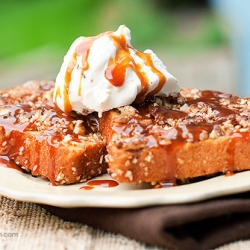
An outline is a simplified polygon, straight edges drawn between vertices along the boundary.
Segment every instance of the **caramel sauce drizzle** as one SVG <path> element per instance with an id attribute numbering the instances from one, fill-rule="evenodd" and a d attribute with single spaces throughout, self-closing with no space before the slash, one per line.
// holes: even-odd
<path id="1" fill-rule="evenodd" d="M 176 157 L 176 151 L 186 143 L 191 143 L 201 141 L 200 136 L 204 131 L 209 135 L 214 129 L 216 130 L 224 122 L 228 120 L 232 120 L 234 125 L 239 124 L 236 118 L 240 113 L 238 109 L 230 109 L 222 105 L 220 101 L 223 98 L 232 103 L 236 102 L 238 98 L 237 96 L 224 94 L 220 92 L 212 91 L 201 91 L 201 96 L 196 99 L 187 97 L 186 104 L 191 105 L 206 105 L 212 108 L 214 114 L 215 114 L 214 118 L 207 121 L 198 115 L 193 120 L 188 113 L 178 110 L 171 109 L 161 106 L 154 106 L 152 100 L 148 99 L 143 105 L 139 105 L 133 104 L 138 113 L 125 124 L 116 124 L 112 129 L 123 137 L 137 137 L 140 143 L 141 140 L 148 148 L 158 147 L 168 153 L 163 153 L 166 168 L 171 178 L 170 180 L 165 180 L 175 183 Z M 230 136 L 227 153 L 228 153 L 228 159 L 225 173 L 232 173 L 234 168 L 234 152 L 236 142 L 240 140 L 250 140 L 249 132 L 231 132 L 225 136 Z M 178 121 L 176 127 L 169 127 L 169 129 L 162 129 L 168 125 L 163 125 L 167 119 Z M 145 125 L 146 118 L 152 121 L 149 125 Z M 118 142 L 117 147 L 123 147 L 122 143 Z"/>
<path id="2" fill-rule="evenodd" d="M 111 188 L 115 187 L 119 185 L 119 183 L 114 180 L 90 180 L 92 181 L 88 181 L 87 184 L 79 188 L 81 190 L 91 190 L 95 188 L 96 187 L 107 188 Z"/>
<path id="3" fill-rule="evenodd" d="M 4 114 L 0 115 L 0 162 L 7 167 L 17 169 L 24 172 L 21 167 L 32 169 L 31 170 L 32 175 L 36 176 L 38 175 L 41 161 L 48 161 L 48 172 L 46 177 L 50 180 L 51 185 L 56 185 L 55 174 L 55 162 L 52 160 L 55 159 L 57 149 L 60 145 L 60 143 L 68 133 L 76 141 L 80 141 L 80 135 L 87 135 L 93 132 L 93 129 L 98 130 L 99 125 L 96 118 L 91 115 L 85 117 L 75 113 L 67 114 L 63 112 L 51 101 L 37 107 L 26 104 L 8 104 L 0 106 L 1 110 L 7 110 Z M 83 134 L 76 134 L 74 131 L 73 121 L 82 119 L 84 129 Z M 48 159 L 41 158 L 38 152 L 41 152 L 41 145 L 48 145 L 49 155 L 45 157 Z M 40 111 L 41 116 L 46 114 L 46 120 L 42 121 L 38 117 L 38 121 L 32 121 L 32 117 L 36 116 L 38 111 Z M 32 135 L 27 139 L 23 133 L 31 131 Z M 29 144 L 30 139 L 33 147 L 31 148 Z M 59 131 L 57 128 L 57 123 L 59 126 Z M 38 95 L 33 98 L 37 99 Z M 48 121 L 50 125 L 46 125 Z M 22 156 L 23 151 L 25 156 Z"/>
<path id="4" fill-rule="evenodd" d="M 64 86 L 63 90 L 64 102 L 64 109 L 65 113 L 68 113 L 72 111 L 72 106 L 69 99 L 69 86 L 71 82 L 72 78 L 72 74 L 77 62 L 77 57 L 80 56 L 82 57 L 81 76 L 81 80 L 83 76 L 84 77 L 85 77 L 85 73 L 89 68 L 89 64 L 88 59 L 90 50 L 95 40 L 96 40 L 101 36 L 103 36 L 110 32 L 106 32 L 94 37 L 88 37 L 84 38 L 84 41 L 79 44 L 76 48 L 75 52 L 72 57 L 67 68 L 64 78 Z M 61 99 L 62 97 L 60 90 L 60 85 L 55 91 L 55 96 L 58 97 L 58 95 Z M 78 95 L 80 96 L 82 90 L 81 81 L 79 81 L 78 91 Z"/>
<path id="5" fill-rule="evenodd" d="M 110 36 L 110 38 L 114 43 L 117 49 L 117 52 L 115 58 L 110 58 L 107 68 L 105 72 L 105 76 L 109 81 L 112 84 L 117 87 L 121 87 L 124 84 L 127 70 L 130 69 L 135 72 L 141 83 L 142 88 L 140 92 L 137 96 L 136 101 L 138 103 L 143 103 L 147 95 L 148 96 L 152 96 L 159 92 L 162 88 L 166 81 L 165 75 L 156 68 L 153 63 L 151 56 L 148 54 L 140 52 L 136 50 L 132 47 L 127 45 L 125 36 L 118 36 L 120 37 L 114 36 Z M 133 50 L 135 54 L 139 57 L 145 62 L 146 66 L 150 67 L 155 74 L 160 78 L 159 82 L 157 86 L 154 90 L 147 94 L 149 87 L 149 80 L 147 76 L 143 73 L 141 65 L 135 62 L 135 61 L 130 54 L 130 50 Z"/>
<path id="6" fill-rule="evenodd" d="M 228 159 L 228 168 L 226 173 L 228 177 L 229 176 L 233 173 L 233 169 L 235 165 L 234 162 L 234 156 L 233 158 L 236 142 L 239 141 L 245 141 L 250 139 L 250 135 L 249 132 L 232 132 L 230 135 L 229 145 L 227 151 L 227 152 L 230 157 Z"/>
<path id="7" fill-rule="evenodd" d="M 111 84 L 116 87 L 120 87 L 124 84 L 126 76 L 127 70 L 130 69 L 135 72 L 141 83 L 141 90 L 136 99 L 136 103 L 143 103 L 147 95 L 148 96 L 153 96 L 161 90 L 166 81 L 165 75 L 156 68 L 153 63 L 151 56 L 148 54 L 140 52 L 131 47 L 127 45 L 126 41 L 126 37 L 123 35 L 117 36 L 111 35 L 111 32 L 105 32 L 97 36 L 84 38 L 84 40 L 77 47 L 70 61 L 64 78 L 65 82 L 63 90 L 64 102 L 64 110 L 67 114 L 72 110 L 72 106 L 69 99 L 69 86 L 71 82 L 73 69 L 75 68 L 77 61 L 77 57 L 82 56 L 81 79 L 85 77 L 85 73 L 89 68 L 89 63 L 88 59 L 90 50 L 93 45 L 94 41 L 102 36 L 109 35 L 109 37 L 113 42 L 116 48 L 116 54 L 114 58 L 110 58 L 106 69 L 104 75 Z M 144 61 L 146 66 L 150 67 L 153 73 L 154 73 L 159 77 L 159 81 L 155 89 L 148 93 L 149 85 L 149 80 L 147 76 L 143 73 L 141 65 L 135 62 L 135 61 L 130 54 L 130 50 L 134 51 L 134 53 Z M 82 85 L 80 80 L 78 88 L 78 94 L 80 97 L 82 90 Z M 62 97 L 60 90 L 60 86 L 56 90 L 56 96 Z"/>
<path id="8" fill-rule="evenodd" d="M 154 73 L 159 77 L 159 81 L 157 87 L 153 90 L 147 94 L 148 89 L 149 85 L 149 82 L 146 76 L 144 76 L 145 81 L 141 81 L 143 86 L 142 91 L 138 94 L 137 98 L 137 102 L 140 103 L 141 103 L 145 100 L 146 96 L 146 93 L 149 97 L 153 96 L 159 92 L 163 87 L 166 82 L 167 79 L 166 79 L 165 75 L 154 66 L 151 56 L 148 54 L 137 51 L 136 50 L 136 55 L 143 59 L 146 65 L 147 66 L 151 68 L 153 72 Z"/>
<path id="9" fill-rule="evenodd" d="M 94 187 L 92 186 L 82 186 L 78 189 L 88 191 L 94 189 Z"/>

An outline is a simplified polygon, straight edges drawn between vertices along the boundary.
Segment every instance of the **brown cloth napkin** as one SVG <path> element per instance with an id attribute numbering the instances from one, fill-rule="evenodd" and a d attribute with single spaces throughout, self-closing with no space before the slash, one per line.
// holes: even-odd
<path id="1" fill-rule="evenodd" d="M 88 225 L 94 227 L 123 235 L 146 243 L 166 247 L 169 249 L 188 250 L 193 250 L 212 249 L 234 241 L 246 239 L 250 238 L 250 192 L 229 196 L 223 197 L 196 203 L 160 206 L 131 209 L 109 208 L 61 208 L 41 205 L 51 213 L 69 221 L 80 222 Z"/>

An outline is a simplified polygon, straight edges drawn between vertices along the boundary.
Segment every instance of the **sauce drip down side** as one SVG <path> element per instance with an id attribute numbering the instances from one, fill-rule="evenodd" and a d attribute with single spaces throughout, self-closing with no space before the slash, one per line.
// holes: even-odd
<path id="1" fill-rule="evenodd" d="M 56 154 L 57 149 L 62 141 L 69 135 L 75 142 L 80 141 L 82 136 L 85 136 L 99 129 L 98 120 L 92 115 L 86 116 L 82 116 L 74 113 L 70 114 L 66 114 L 58 109 L 53 102 L 49 102 L 42 105 L 36 106 L 37 105 L 32 106 L 25 104 L 8 104 L 0 106 L 0 162 L 8 167 L 18 169 L 22 172 L 22 168 L 26 170 L 30 169 L 33 175 L 38 175 L 41 161 L 48 161 L 49 166 L 47 176 L 52 185 L 56 185 L 54 168 L 56 163 L 50 159 L 54 159 Z M 49 149 L 48 154 L 40 157 L 41 150 L 47 152 L 46 149 Z"/>
<path id="2" fill-rule="evenodd" d="M 167 155 L 166 160 L 167 171 L 172 179 L 167 181 L 175 182 L 175 174 L 177 161 L 176 157 L 176 153 L 185 143 L 197 143 L 203 140 L 216 138 L 222 136 L 226 136 L 229 138 L 228 147 L 228 163 L 225 169 L 231 173 L 234 166 L 234 155 L 235 145 L 238 140 L 250 140 L 249 132 L 242 132 L 238 130 L 227 131 L 223 128 L 223 124 L 230 121 L 234 127 L 241 127 L 239 117 L 241 112 L 240 108 L 237 108 L 238 97 L 233 95 L 228 95 L 220 92 L 212 91 L 201 91 L 199 96 L 195 98 L 185 97 L 185 103 L 179 105 L 177 100 L 179 96 L 174 99 L 171 97 L 162 98 L 163 105 L 156 105 L 154 100 L 148 100 L 146 104 L 139 105 L 133 104 L 138 113 L 132 117 L 125 123 L 116 123 L 112 129 L 123 138 L 136 138 L 136 143 L 141 143 L 147 147 L 151 148 L 156 147 L 160 148 L 166 152 L 162 155 Z M 125 147 L 121 140 L 115 145 L 119 148 Z"/>

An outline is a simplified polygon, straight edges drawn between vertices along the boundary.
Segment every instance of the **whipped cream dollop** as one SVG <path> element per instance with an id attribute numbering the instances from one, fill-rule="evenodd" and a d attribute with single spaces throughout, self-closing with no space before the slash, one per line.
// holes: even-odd
<path id="1" fill-rule="evenodd" d="M 75 40 L 64 58 L 60 71 L 57 76 L 53 98 L 54 101 L 60 109 L 67 113 L 73 110 L 79 113 L 86 115 L 93 112 L 98 112 L 100 117 L 103 112 L 120 106 L 129 105 L 134 101 L 141 104 L 147 96 L 167 96 L 172 93 L 179 92 L 180 88 L 175 77 L 168 72 L 166 67 L 153 51 L 149 50 L 142 52 L 136 50 L 131 46 L 130 39 L 131 41 L 130 31 L 126 26 L 122 25 L 114 32 L 106 32 L 94 37 L 80 37 Z"/>

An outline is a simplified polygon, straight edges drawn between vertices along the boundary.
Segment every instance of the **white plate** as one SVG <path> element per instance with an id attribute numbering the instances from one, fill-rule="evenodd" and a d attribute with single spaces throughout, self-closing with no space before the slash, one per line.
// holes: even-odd
<path id="1" fill-rule="evenodd" d="M 0 194 L 17 200 L 43 204 L 52 205 L 60 207 L 112 207 L 129 208 L 168 204 L 175 204 L 195 202 L 230 194 L 233 194 L 250 190 L 250 170 L 230 176 L 219 176 L 207 180 L 185 185 L 155 189 L 151 187 L 143 185 L 120 184 L 118 186 L 110 188 L 96 187 L 91 190 L 84 190 L 79 188 L 87 185 L 86 183 L 64 186 L 51 186 L 48 181 L 38 178 L 33 177 L 28 174 L 24 174 L 16 170 L 0 166 Z M 107 174 L 94 179 L 99 180 L 107 180 L 111 178 Z"/>

